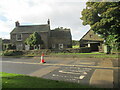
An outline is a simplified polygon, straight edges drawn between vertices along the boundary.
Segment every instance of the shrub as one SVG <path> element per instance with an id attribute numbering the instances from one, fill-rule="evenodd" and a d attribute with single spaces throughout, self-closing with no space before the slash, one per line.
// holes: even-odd
<path id="1" fill-rule="evenodd" d="M 15 50 L 16 48 L 16 46 L 12 44 L 3 44 L 2 48 L 3 46 L 3 50 Z"/>
<path id="2" fill-rule="evenodd" d="M 23 52 L 21 51 L 8 50 L 7 50 L 3 52 L 3 55 L 6 56 L 14 56 L 19 55 L 23 55 Z"/>

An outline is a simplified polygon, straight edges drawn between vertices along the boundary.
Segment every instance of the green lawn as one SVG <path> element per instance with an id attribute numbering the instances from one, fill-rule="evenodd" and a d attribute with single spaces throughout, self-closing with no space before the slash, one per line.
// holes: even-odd
<path id="1" fill-rule="evenodd" d="M 79 45 L 75 45 L 77 46 L 72 46 L 72 48 L 79 48 Z"/>
<path id="2" fill-rule="evenodd" d="M 10 73 L 0 72 L 0 78 L 2 75 L 2 88 L 91 88 L 90 86 L 80 85 L 81 84 L 66 82 L 62 81 L 52 80 L 40 78 L 28 76 L 19 74 L 14 74 Z"/>
<path id="3" fill-rule="evenodd" d="M 59 57 L 63 57 L 76 58 L 118 58 L 118 54 L 108 54 L 95 52 L 93 53 L 52 53 L 48 56 Z"/>

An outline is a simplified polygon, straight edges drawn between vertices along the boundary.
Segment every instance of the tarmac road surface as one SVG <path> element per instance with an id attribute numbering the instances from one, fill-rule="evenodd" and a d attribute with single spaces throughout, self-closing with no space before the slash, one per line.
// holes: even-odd
<path id="1" fill-rule="evenodd" d="M 115 77 L 116 78 L 114 74 L 113 76 L 114 71 L 118 70 L 118 67 L 113 67 L 111 61 L 107 62 L 108 65 L 104 64 L 107 63 L 100 60 L 92 59 L 94 60 L 84 59 L 79 59 L 81 60 L 75 59 L 53 58 L 46 58 L 46 63 L 42 64 L 40 62 L 40 57 L 28 58 L 23 57 L 19 58 L 7 57 L 3 57 L 2 60 L 2 72 L 13 73 L 21 74 L 25 74 L 27 75 L 40 77 L 49 79 L 58 80 L 73 82 L 84 84 L 92 85 L 94 86 L 106 88 L 112 88 L 114 87 L 113 82 Z M 107 84 L 104 83 L 108 82 L 107 83 Z M 115 85 L 116 87 L 118 86 L 116 85 Z M 108 75 L 109 73 L 109 77 Z"/>

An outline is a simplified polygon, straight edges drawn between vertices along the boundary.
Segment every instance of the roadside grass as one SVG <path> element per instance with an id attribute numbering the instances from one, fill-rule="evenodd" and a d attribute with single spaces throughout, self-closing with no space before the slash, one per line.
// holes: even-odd
<path id="1" fill-rule="evenodd" d="M 26 75 L 18 74 L 14 74 L 10 73 L 0 72 L 0 78 L 2 75 L 2 88 L 92 88 L 91 86 L 83 85 L 76 83 L 67 82 L 63 81 L 52 80 L 46 79 L 35 77 L 28 76 Z"/>
<path id="2" fill-rule="evenodd" d="M 57 57 L 70 58 L 117 58 L 120 56 L 117 54 L 112 54 L 98 53 L 51 53 L 46 55 L 45 53 L 45 56 L 52 57 Z M 7 57 L 13 57 L 17 58 L 24 57 L 30 57 L 41 56 L 41 54 L 37 55 L 39 54 L 25 54 L 27 55 L 23 55 L 9 56 L 4 56 Z"/>
<path id="3" fill-rule="evenodd" d="M 79 45 L 74 45 L 76 46 L 72 46 L 72 48 L 79 48 Z"/>
<path id="4" fill-rule="evenodd" d="M 76 58 L 118 58 L 118 54 L 108 54 L 102 53 L 95 52 L 91 53 L 52 53 L 48 56 L 57 57 L 63 57 Z"/>

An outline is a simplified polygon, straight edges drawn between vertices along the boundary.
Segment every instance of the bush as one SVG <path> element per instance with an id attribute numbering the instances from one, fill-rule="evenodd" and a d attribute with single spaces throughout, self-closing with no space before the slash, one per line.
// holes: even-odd
<path id="1" fill-rule="evenodd" d="M 43 53 L 42 52 L 46 55 L 50 54 L 52 51 L 49 49 L 41 49 L 39 50 L 33 50 L 23 51 L 25 56 L 39 56 Z"/>
<path id="2" fill-rule="evenodd" d="M 6 56 L 14 56 L 19 55 L 23 55 L 23 52 L 21 51 L 8 50 L 7 50 L 3 52 L 3 55 Z"/>
<path id="3" fill-rule="evenodd" d="M 91 52 L 91 48 L 87 47 L 83 47 L 81 48 L 68 48 L 61 51 L 61 52 L 66 53 L 90 53 Z"/>
<path id="4" fill-rule="evenodd" d="M 3 46 L 3 50 L 15 50 L 16 48 L 16 46 L 12 44 L 3 44 L 2 48 Z"/>

